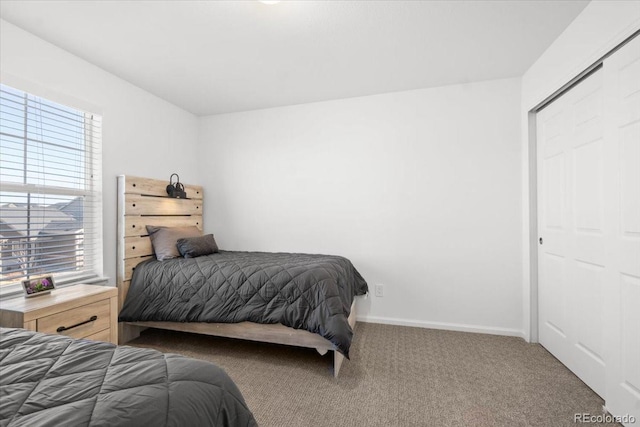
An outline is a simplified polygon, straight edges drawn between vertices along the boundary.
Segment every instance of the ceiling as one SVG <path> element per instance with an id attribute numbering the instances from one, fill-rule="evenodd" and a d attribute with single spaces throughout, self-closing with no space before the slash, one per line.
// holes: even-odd
<path id="1" fill-rule="evenodd" d="M 589 1 L 285 1 L 272 5 L 250 1 L 0 1 L 0 17 L 194 114 L 203 115 L 233 112 L 477 81 L 521 76 L 582 10 Z"/>

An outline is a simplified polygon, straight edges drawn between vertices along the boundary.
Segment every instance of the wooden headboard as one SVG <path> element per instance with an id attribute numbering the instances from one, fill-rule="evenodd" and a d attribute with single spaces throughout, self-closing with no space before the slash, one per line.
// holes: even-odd
<path id="1" fill-rule="evenodd" d="M 117 286 L 119 290 L 119 308 L 121 308 L 128 290 L 133 271 L 139 263 L 154 256 L 151 242 L 146 230 L 146 225 L 165 226 L 196 226 L 203 230 L 203 191 L 201 186 L 185 185 L 187 199 L 168 198 L 166 191 L 168 180 L 159 180 L 122 175 L 118 178 L 118 213 L 117 236 Z M 126 339 L 126 333 L 121 330 L 121 336 Z"/>

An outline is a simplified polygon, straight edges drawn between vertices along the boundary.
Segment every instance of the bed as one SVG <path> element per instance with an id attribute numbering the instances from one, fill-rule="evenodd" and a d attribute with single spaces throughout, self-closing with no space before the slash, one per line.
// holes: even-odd
<path id="1" fill-rule="evenodd" d="M 0 425 L 9 427 L 28 426 L 140 426 L 144 425 L 163 426 L 253 426 L 257 425 L 240 392 L 224 371 L 211 363 L 156 351 L 88 340 L 76 339 L 60 335 L 51 335 L 20 329 L 0 328 L 0 378 L 3 396 L 0 400 Z"/>
<path id="2" fill-rule="evenodd" d="M 150 327 L 313 348 L 321 354 L 333 352 L 333 374 L 337 377 L 344 358 L 348 356 L 355 323 L 355 296 L 367 293 L 367 284 L 347 258 L 321 255 L 221 251 L 210 256 L 156 261 L 146 226 L 182 227 L 187 226 L 203 227 L 203 192 L 200 186 L 186 185 L 187 199 L 166 198 L 166 181 L 120 175 L 118 179 L 118 283 L 120 299 L 121 343 L 138 336 L 142 328 Z"/>

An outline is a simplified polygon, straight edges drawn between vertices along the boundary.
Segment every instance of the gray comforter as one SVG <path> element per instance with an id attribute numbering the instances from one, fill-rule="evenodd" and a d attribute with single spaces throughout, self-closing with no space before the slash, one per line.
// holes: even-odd
<path id="1" fill-rule="evenodd" d="M 18 329 L 0 329 L 0 426 L 133 426 L 191 426 L 253 426 L 257 425 L 240 392 L 224 371 L 210 363 L 147 349 L 119 346 L 107 343 L 73 339 L 63 336 L 49 335 Z"/>
<path id="2" fill-rule="evenodd" d="M 293 328 L 306 330 L 320 335 L 335 344 L 336 348 L 348 357 L 353 332 L 347 320 L 354 297 L 368 292 L 367 284 L 348 259 L 336 256 L 280 253 L 242 252 L 222 252 L 195 258 L 180 258 L 162 261 L 151 260 L 141 263 L 135 270 L 127 297 L 119 317 L 120 321 L 155 321 L 232 323 L 246 321 L 267 324 L 279 323 Z"/>

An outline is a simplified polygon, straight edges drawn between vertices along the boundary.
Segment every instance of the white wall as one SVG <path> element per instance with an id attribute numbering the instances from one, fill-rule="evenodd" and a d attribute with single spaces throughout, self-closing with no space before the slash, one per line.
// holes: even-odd
<path id="1" fill-rule="evenodd" d="M 528 112 L 636 31 L 640 30 L 640 1 L 610 1 L 592 1 L 530 68 L 522 78 L 521 134 L 522 150 L 523 194 L 529 194 L 531 184 L 529 178 L 530 169 Z M 529 201 L 525 195 L 523 206 L 522 234 L 523 238 L 523 323 L 526 339 L 538 340 L 535 331 L 530 327 L 537 322 L 536 308 L 531 306 L 536 298 L 536 287 L 531 285 L 530 274 L 530 248 L 536 248 L 534 235 L 530 240 L 530 228 L 535 226 L 535 218 L 530 219 L 530 206 Z"/>
<path id="2" fill-rule="evenodd" d="M 206 117 L 201 119 L 198 154 L 200 181 L 205 189 L 205 229 L 214 233 L 222 249 L 305 252 L 337 254 L 349 257 L 371 286 L 384 283 L 386 295 L 359 301 L 359 318 L 373 321 L 520 335 L 522 331 L 521 290 L 521 178 L 519 134 L 520 79 L 509 79 Z"/>
<path id="3" fill-rule="evenodd" d="M 164 179 L 168 179 L 172 172 L 178 172 L 184 182 L 196 182 L 196 160 L 197 118 L 193 115 L 63 50 L 5 21 L 0 19 L 0 80 L 4 83 L 65 104 L 99 113 L 103 115 L 103 152 L 104 272 L 110 279 L 110 284 L 115 284 L 116 226 L 116 175 L 127 174 Z"/>

